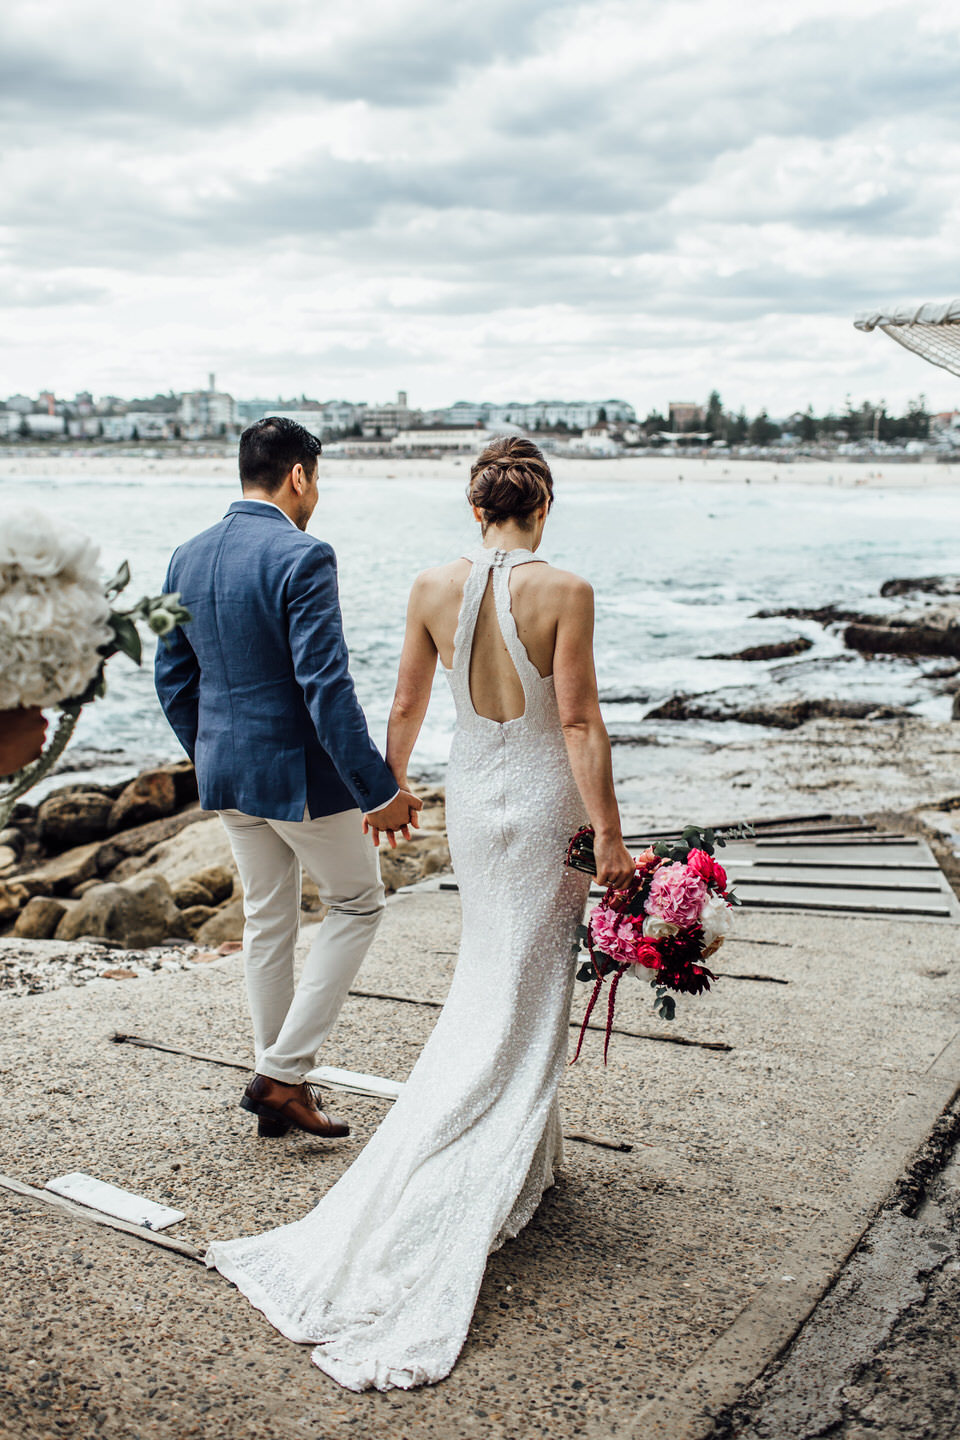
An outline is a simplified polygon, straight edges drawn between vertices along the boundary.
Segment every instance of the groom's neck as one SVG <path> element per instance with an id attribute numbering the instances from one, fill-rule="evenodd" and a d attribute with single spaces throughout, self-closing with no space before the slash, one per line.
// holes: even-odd
<path id="1" fill-rule="evenodd" d="M 305 528 L 301 518 L 301 507 L 299 503 L 299 497 L 293 492 L 287 492 L 283 487 L 279 491 L 269 492 L 252 487 L 244 487 L 243 492 L 243 499 L 263 501 L 274 505 L 281 510 L 301 529 Z"/>

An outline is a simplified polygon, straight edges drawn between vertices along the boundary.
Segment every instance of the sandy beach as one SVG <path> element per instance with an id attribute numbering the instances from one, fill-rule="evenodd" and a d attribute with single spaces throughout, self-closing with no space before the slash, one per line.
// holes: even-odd
<path id="1" fill-rule="evenodd" d="M 551 464 L 559 487 L 565 480 L 588 481 L 598 480 L 653 484 L 707 480 L 714 483 L 771 485 L 781 483 L 844 488 L 945 487 L 960 482 L 960 459 L 954 464 L 911 459 L 854 461 L 841 456 L 828 459 L 756 459 L 719 455 L 660 453 L 604 458 L 550 456 Z M 39 478 L 55 473 L 58 478 L 102 476 L 146 476 L 168 472 L 198 479 L 236 475 L 235 449 L 201 455 L 145 446 L 137 452 L 128 449 L 6 448 L 0 453 L 0 478 Z M 370 479 L 445 479 L 469 470 L 470 456 L 456 455 L 440 459 L 398 456 L 344 457 L 327 454 L 321 463 L 331 476 Z"/>

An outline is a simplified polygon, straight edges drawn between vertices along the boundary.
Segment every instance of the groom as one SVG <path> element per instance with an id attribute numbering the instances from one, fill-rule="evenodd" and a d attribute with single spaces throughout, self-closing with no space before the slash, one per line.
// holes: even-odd
<path id="1" fill-rule="evenodd" d="M 422 802 L 397 784 L 371 739 L 350 676 L 339 603 L 335 554 L 328 544 L 304 533 L 318 500 L 318 439 L 287 418 L 267 417 L 243 431 L 238 451 L 242 494 L 219 523 L 180 546 L 171 559 L 164 591 L 179 591 L 193 619 L 156 650 L 156 687 L 165 715 L 196 766 L 202 808 L 217 811 L 228 834 L 243 888 L 245 976 L 254 1029 L 256 1072 L 239 1103 L 258 1116 L 260 1135 L 283 1135 L 292 1125 L 326 1139 L 350 1134 L 348 1125 L 325 1114 L 304 1079 L 333 1024 L 381 920 L 384 902 L 376 852 L 362 834 L 362 820 L 392 838 L 397 830 L 408 836 Z M 329 911 L 307 956 L 299 986 L 294 988 L 293 961 L 299 923 L 301 865 L 312 876 Z"/>

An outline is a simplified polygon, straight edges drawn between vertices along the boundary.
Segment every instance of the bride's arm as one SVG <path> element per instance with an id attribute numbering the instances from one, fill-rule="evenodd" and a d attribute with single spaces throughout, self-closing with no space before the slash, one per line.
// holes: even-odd
<path id="1" fill-rule="evenodd" d="M 613 783 L 611 747 L 600 709 L 593 654 L 594 607 L 592 586 L 578 577 L 570 576 L 559 614 L 554 659 L 554 683 L 563 732 L 573 773 L 595 832 L 594 850 L 599 884 L 625 886 L 633 873 L 633 861 L 623 842 L 620 816 Z"/>
<path id="2" fill-rule="evenodd" d="M 407 765 L 428 708 L 437 662 L 437 648 L 424 620 L 425 584 L 422 575 L 414 582 L 408 604 L 406 630 L 400 661 L 396 689 L 389 719 L 386 760 L 400 788 L 407 788 Z"/>

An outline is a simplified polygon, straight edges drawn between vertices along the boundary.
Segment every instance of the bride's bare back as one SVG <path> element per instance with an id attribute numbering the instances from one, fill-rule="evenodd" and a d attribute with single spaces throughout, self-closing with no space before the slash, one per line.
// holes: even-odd
<path id="1" fill-rule="evenodd" d="M 559 618 L 565 603 L 569 605 L 574 593 L 585 589 L 584 583 L 572 574 L 540 561 L 513 568 L 510 577 L 511 607 L 520 640 L 530 660 L 543 678 L 553 674 Z M 478 715 L 501 723 L 517 718 L 524 712 L 524 693 L 497 619 L 491 579 L 487 582 L 474 631 L 469 674 L 471 700 Z M 469 560 L 462 559 L 426 572 L 419 579 L 419 614 L 446 670 L 452 668 L 454 643 L 466 579 L 471 569 Z"/>

